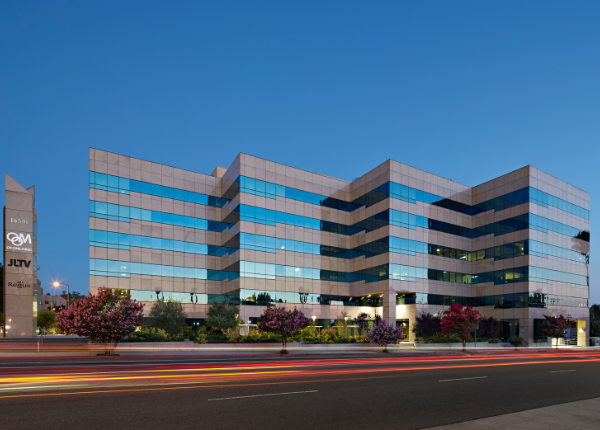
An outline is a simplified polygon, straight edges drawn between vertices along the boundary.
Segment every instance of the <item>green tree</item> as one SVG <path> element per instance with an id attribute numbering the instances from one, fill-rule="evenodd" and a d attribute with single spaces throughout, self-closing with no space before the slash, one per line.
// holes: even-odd
<path id="1" fill-rule="evenodd" d="M 184 312 L 182 304 L 178 301 L 174 301 L 170 300 L 160 300 L 154 303 L 148 315 L 150 319 L 149 325 L 154 328 L 163 330 L 169 334 L 179 334 L 186 326 L 185 321 L 188 315 Z"/>
<path id="2" fill-rule="evenodd" d="M 348 313 L 344 311 L 342 311 L 338 317 L 334 324 L 337 328 L 337 333 L 338 337 L 345 337 L 349 334 L 347 334 L 348 318 Z"/>
<path id="3" fill-rule="evenodd" d="M 241 322 L 238 316 L 239 314 L 239 308 L 236 306 L 227 304 L 224 302 L 214 302 L 209 308 L 207 312 L 207 318 L 206 322 L 209 327 L 214 330 L 220 330 L 224 335 L 228 329 L 236 329 Z"/>
<path id="4" fill-rule="evenodd" d="M 83 298 L 87 297 L 87 296 L 77 291 L 70 291 L 69 298 L 71 303 L 75 301 L 81 300 Z M 67 300 L 68 296 L 67 291 L 63 291 L 60 295 L 63 299 Z"/>
<path id="5" fill-rule="evenodd" d="M 38 327 L 48 330 L 54 327 L 56 320 L 56 312 L 52 310 L 46 309 L 39 312 L 38 311 L 37 322 Z"/>

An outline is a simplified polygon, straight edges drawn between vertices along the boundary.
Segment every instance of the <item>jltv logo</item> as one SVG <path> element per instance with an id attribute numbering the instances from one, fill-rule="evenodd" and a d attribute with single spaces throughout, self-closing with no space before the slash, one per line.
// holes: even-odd
<path id="1" fill-rule="evenodd" d="M 27 269 L 30 266 L 31 262 L 31 260 L 24 260 L 10 259 L 9 262 L 9 264 L 7 264 L 7 267 L 23 267 L 24 264 Z"/>

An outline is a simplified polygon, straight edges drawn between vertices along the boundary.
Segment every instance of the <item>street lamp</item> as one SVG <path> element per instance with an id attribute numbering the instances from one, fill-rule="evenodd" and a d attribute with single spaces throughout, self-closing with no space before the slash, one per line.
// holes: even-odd
<path id="1" fill-rule="evenodd" d="M 62 285 L 67 287 L 67 305 L 66 307 L 68 308 L 70 300 L 69 285 L 67 284 L 61 283 L 63 282 L 54 281 L 53 284 L 54 287 L 57 288 Z"/>

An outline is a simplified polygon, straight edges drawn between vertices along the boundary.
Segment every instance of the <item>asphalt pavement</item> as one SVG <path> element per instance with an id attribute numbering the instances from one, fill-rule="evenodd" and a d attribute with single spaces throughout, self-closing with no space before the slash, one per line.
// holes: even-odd
<path id="1" fill-rule="evenodd" d="M 121 358 L 16 362 L 8 361 L 0 362 L 0 428 L 27 429 L 42 426 L 51 429 L 142 428 L 146 429 L 197 428 L 220 429 L 420 429 L 494 417 L 502 421 L 502 415 L 600 397 L 600 353 L 587 351 L 523 352 L 506 354 L 436 354 L 401 356 L 389 354 L 300 357 L 146 358 L 141 359 Z M 527 418 L 523 424 L 535 424 L 535 416 Z M 577 428 L 566 426 L 557 424 L 557 428 Z M 600 429 L 600 411 L 597 416 Z"/>

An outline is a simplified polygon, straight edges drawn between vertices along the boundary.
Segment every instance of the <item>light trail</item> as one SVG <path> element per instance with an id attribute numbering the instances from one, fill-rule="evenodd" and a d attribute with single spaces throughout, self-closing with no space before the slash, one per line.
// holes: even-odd
<path id="1" fill-rule="evenodd" d="M 255 386 L 278 385 L 304 383 L 320 383 L 389 378 L 391 375 L 381 376 L 370 375 L 365 377 L 345 378 L 305 380 L 270 382 L 235 384 L 213 385 L 197 385 L 170 387 L 150 388 L 143 388 L 112 390 L 102 390 L 50 393 L 25 394 L 5 396 L 0 396 L 0 400 L 4 399 L 30 397 L 60 396 L 69 395 L 95 394 L 130 392 L 165 391 L 172 390 L 195 389 L 225 388 Z M 588 359 L 586 360 L 570 360 L 535 362 L 526 362 L 504 363 L 456 366 L 443 366 L 416 368 L 382 369 L 372 369 L 367 372 L 384 372 L 397 371 L 403 373 L 410 370 L 433 370 L 463 368 L 485 368 L 515 365 L 544 364 L 565 363 L 599 362 L 600 359 Z M 328 374 L 342 374 L 355 373 L 357 371 L 350 370 L 346 371 L 328 372 Z M 297 376 L 302 375 L 302 373 L 296 373 L 290 376 Z M 318 374 L 313 372 L 312 375 Z M 364 371 L 361 373 L 368 373 Z"/>
<path id="2" fill-rule="evenodd" d="M 565 358 L 564 354 L 550 354 L 530 353 L 510 355 L 502 354 L 479 356 L 458 356 L 451 355 L 430 357 L 400 357 L 378 358 L 322 360 L 282 361 L 232 364 L 228 365 L 220 364 L 199 364 L 195 366 L 191 363 L 179 365 L 154 365 L 150 364 L 138 366 L 138 370 L 130 370 L 130 366 L 117 364 L 103 365 L 92 367 L 85 365 L 87 372 L 79 372 L 79 374 L 89 374 L 110 373 L 103 368 L 107 366 L 112 367 L 111 373 L 121 369 L 129 373 L 137 373 L 156 370 L 171 371 L 200 371 L 240 369 L 251 369 L 281 367 L 316 367 L 350 365 L 380 364 L 395 363 L 430 363 L 450 361 L 454 363 L 463 362 L 515 359 L 543 358 L 547 359 L 560 358 Z M 33 370 L 22 366 L 18 369 L 26 369 L 28 374 L 39 373 L 48 374 L 78 370 L 83 366 L 62 367 L 55 372 L 53 368 L 37 369 Z M 586 357 L 600 357 L 600 353 L 596 352 L 584 353 L 569 353 L 569 358 Z M 0 371 L 0 375 L 17 374 L 22 373 L 15 370 L 5 371 Z"/>
<path id="3" fill-rule="evenodd" d="M 384 373 L 425 371 L 430 370 L 468 369 L 499 367 L 522 365 L 532 365 L 600 362 L 600 358 L 589 358 L 585 359 L 572 359 L 537 361 L 527 361 L 499 363 L 464 364 L 440 366 L 417 366 L 395 367 L 353 369 L 295 370 L 284 370 L 280 368 L 269 371 L 245 372 L 231 372 L 239 369 L 231 368 L 229 373 L 177 374 L 165 374 L 164 369 L 152 371 L 147 375 L 132 376 L 128 375 L 102 375 L 95 377 L 76 375 L 32 376 L 1 378 L 0 383 L 6 388 L 15 388 L 16 384 L 51 384 L 64 383 L 64 389 L 69 388 L 69 383 L 87 383 L 96 382 L 125 381 L 139 382 L 147 380 L 184 381 L 190 381 L 209 380 L 213 378 L 240 378 L 244 379 L 253 378 L 274 377 L 278 376 L 283 377 L 316 376 L 358 374 L 367 374 L 372 375 Z M 40 389 L 45 387 L 40 385 Z"/>

